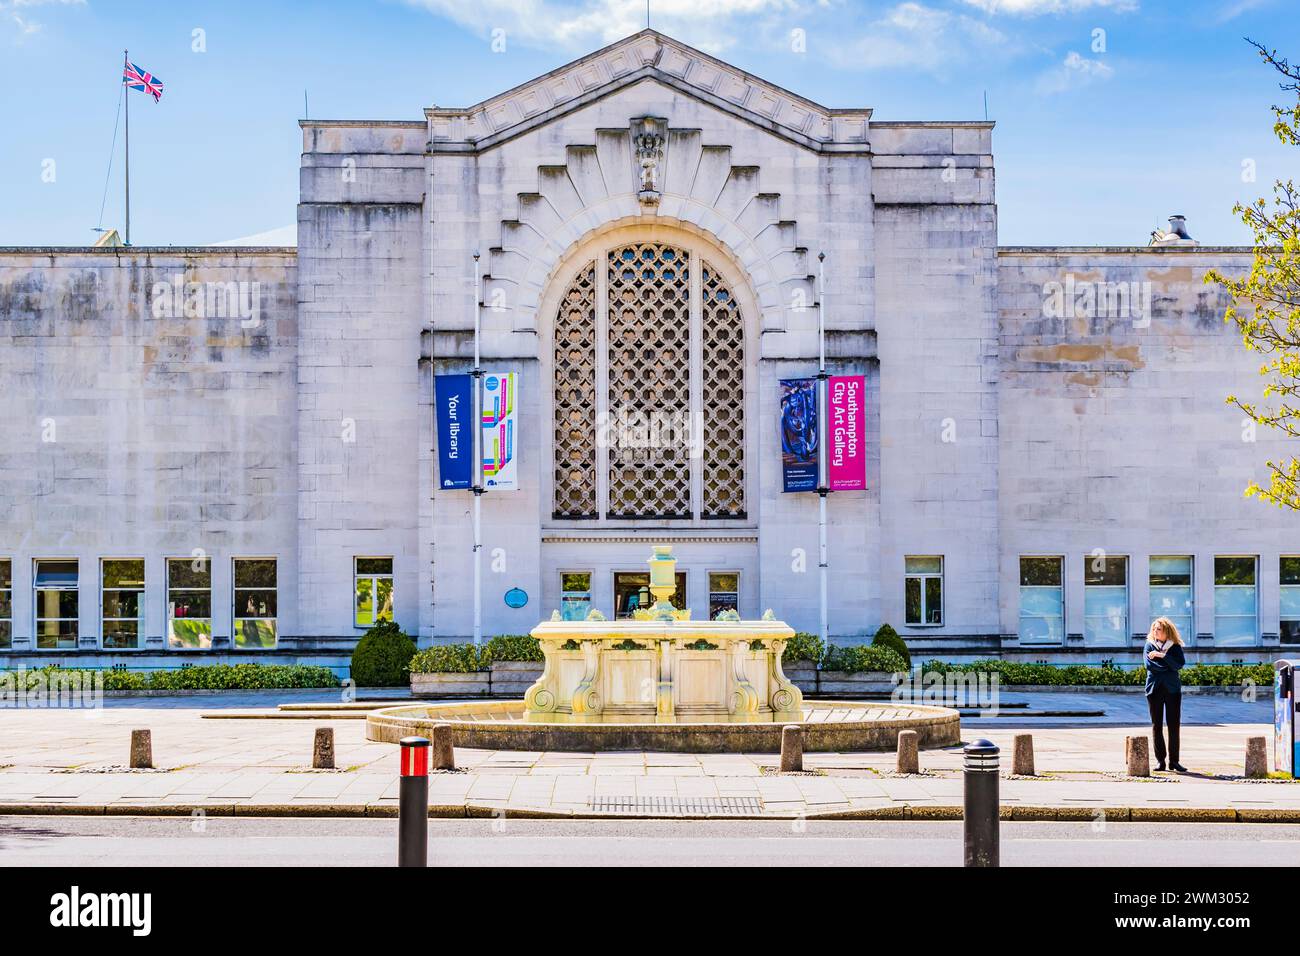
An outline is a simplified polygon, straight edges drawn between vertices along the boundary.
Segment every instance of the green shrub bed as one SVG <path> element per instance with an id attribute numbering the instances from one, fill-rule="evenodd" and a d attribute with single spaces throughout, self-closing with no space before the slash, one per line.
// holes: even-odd
<path id="1" fill-rule="evenodd" d="M 1145 684 L 1145 669 L 1137 665 L 1129 669 L 1073 665 L 1062 666 L 990 660 L 977 661 L 967 664 L 951 664 L 932 659 L 923 665 L 924 673 L 998 673 L 1001 683 L 1011 685 L 1090 686 L 1136 686 Z M 1243 665 L 1216 665 L 1197 664 L 1184 667 L 1179 674 L 1185 686 L 1237 686 L 1252 681 L 1255 685 L 1270 686 L 1273 682 L 1273 666 L 1269 664 Z"/>
<path id="2" fill-rule="evenodd" d="M 824 656 L 821 668 L 824 671 L 837 671 L 853 673 L 864 672 L 886 672 L 891 673 L 906 672 L 908 668 L 902 657 L 895 651 L 888 647 L 871 645 L 855 645 L 851 646 L 832 646 Z"/>
<path id="3" fill-rule="evenodd" d="M 80 680 L 88 684 L 102 675 L 104 690 L 228 690 L 318 688 L 340 687 L 340 681 L 329 667 L 301 665 L 264 665 L 253 663 L 221 664 L 196 666 L 174 670 L 141 672 L 50 667 L 5 673 L 23 673 L 27 689 L 34 689 L 43 684 L 49 686 L 50 681 Z"/>
<path id="4" fill-rule="evenodd" d="M 820 662 L 824 654 L 824 646 L 819 636 L 806 632 L 798 632 L 786 643 L 782 656 L 782 663 L 811 663 L 815 665 Z"/>

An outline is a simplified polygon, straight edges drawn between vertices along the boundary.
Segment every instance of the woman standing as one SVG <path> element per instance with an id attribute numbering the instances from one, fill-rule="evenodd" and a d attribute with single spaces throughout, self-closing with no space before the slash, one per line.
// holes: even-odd
<path id="1" fill-rule="evenodd" d="M 1168 723 L 1168 753 L 1170 770 L 1186 773 L 1186 768 L 1179 763 L 1181 692 L 1180 670 L 1185 664 L 1182 638 L 1173 622 L 1165 617 L 1159 617 L 1152 623 L 1145 646 L 1146 692 L 1152 724 L 1154 749 L 1157 760 L 1157 770 L 1165 771 L 1166 749 L 1162 725 Z"/>

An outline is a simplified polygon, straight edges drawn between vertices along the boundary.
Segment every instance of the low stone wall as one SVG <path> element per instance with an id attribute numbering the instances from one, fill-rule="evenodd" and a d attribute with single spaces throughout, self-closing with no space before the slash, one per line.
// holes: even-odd
<path id="1" fill-rule="evenodd" d="M 410 734 L 430 737 L 436 724 L 449 723 L 454 747 L 493 750 L 562 751 L 574 752 L 631 751 L 702 753 L 779 753 L 783 726 L 793 721 L 754 723 L 531 723 L 524 720 L 521 701 L 476 701 L 461 703 L 411 705 L 380 709 L 367 716 L 367 739 L 391 744 Z M 957 745 L 962 737 L 958 712 L 944 707 L 909 705 L 904 716 L 803 723 L 805 752 L 851 752 L 895 749 L 900 729 L 916 730 L 920 748 L 937 748 Z M 862 712 L 861 702 L 831 702 L 817 705 Z"/>
<path id="2" fill-rule="evenodd" d="M 413 696 L 422 698 L 471 697 L 522 697 L 530 686 L 539 678 L 542 672 L 542 665 L 534 662 L 521 662 L 504 661 L 491 663 L 489 670 L 464 673 L 411 673 L 411 692 Z"/>

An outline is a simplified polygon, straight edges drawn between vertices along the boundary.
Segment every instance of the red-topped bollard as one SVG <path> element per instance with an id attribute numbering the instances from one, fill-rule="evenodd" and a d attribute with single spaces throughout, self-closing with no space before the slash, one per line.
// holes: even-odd
<path id="1" fill-rule="evenodd" d="M 413 736 L 400 739 L 399 830 L 398 867 L 428 867 L 428 784 L 430 741 L 424 737 Z"/>

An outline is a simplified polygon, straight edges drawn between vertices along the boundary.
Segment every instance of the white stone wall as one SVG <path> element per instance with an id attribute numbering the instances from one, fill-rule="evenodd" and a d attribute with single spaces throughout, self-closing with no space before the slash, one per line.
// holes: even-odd
<path id="1" fill-rule="evenodd" d="M 989 124 L 897 124 L 873 124 L 875 183 L 877 306 L 881 424 L 880 525 L 873 549 L 879 556 L 870 578 L 879 582 L 879 601 L 869 625 L 890 622 L 905 638 L 941 638 L 955 643 L 996 632 L 998 551 L 997 476 L 998 435 L 996 282 L 996 214 Z M 943 626 L 904 626 L 904 569 L 908 556 L 939 555 L 944 558 Z"/>
<path id="2" fill-rule="evenodd" d="M 228 646 L 231 633 L 230 562 L 236 556 L 278 558 L 281 633 L 297 633 L 296 477 L 296 351 L 298 343 L 295 260 L 292 250 L 7 250 L 0 254 L 0 450 L 0 557 L 13 559 L 14 650 L 32 648 L 32 559 L 76 558 L 79 562 L 81 646 L 98 647 L 101 558 L 145 558 L 147 583 L 144 636 L 148 647 L 162 647 L 166 627 L 165 558 L 205 554 L 213 560 L 213 639 Z M 245 281 L 248 306 L 256 283 L 257 309 L 211 308 L 171 309 L 175 280 L 204 289 Z"/>
<path id="3" fill-rule="evenodd" d="M 299 357 L 298 366 L 297 546 L 302 599 L 300 634 L 361 636 L 353 624 L 353 559 L 358 556 L 393 557 L 395 620 L 413 634 L 418 629 L 420 597 L 429 590 L 429 574 L 420 556 L 419 529 L 422 432 L 420 390 L 421 334 L 425 324 L 423 199 L 425 174 L 423 123 L 346 124 L 304 124 L 304 150 L 298 218 Z"/>
<path id="4" fill-rule="evenodd" d="M 1018 557 L 1022 554 L 1058 554 L 1066 556 L 1066 633 L 1082 635 L 1084 559 L 1096 550 L 1130 557 L 1130 632 L 1144 634 L 1149 624 L 1148 557 L 1154 553 L 1195 557 L 1196 631 L 1207 636 L 1213 629 L 1213 561 L 1215 555 L 1259 555 L 1260 629 L 1267 642 L 1275 642 L 1278 629 L 1278 555 L 1297 551 L 1298 516 L 1242 497 L 1248 482 L 1266 479 L 1265 461 L 1286 458 L 1293 450 L 1274 433 L 1260 429 L 1254 442 L 1244 441 L 1243 413 L 1225 404 L 1227 394 L 1259 399 L 1264 381 L 1256 373 L 1262 357 L 1246 350 L 1235 327 L 1222 322 L 1226 301 L 1217 288 L 1201 281 L 1210 266 L 1229 272 L 1248 270 L 1252 257 L 1241 249 L 1002 249 L 998 258 L 999 352 L 999 507 L 1002 541 L 1000 622 L 1003 634 L 1015 635 L 1018 618 Z M 1074 317 L 1048 318 L 1043 311 L 1046 295 L 1071 280 L 1079 296 L 1085 283 L 1137 283 L 1150 291 L 1150 315 L 1085 315 L 1086 298 L 1077 298 Z"/>

